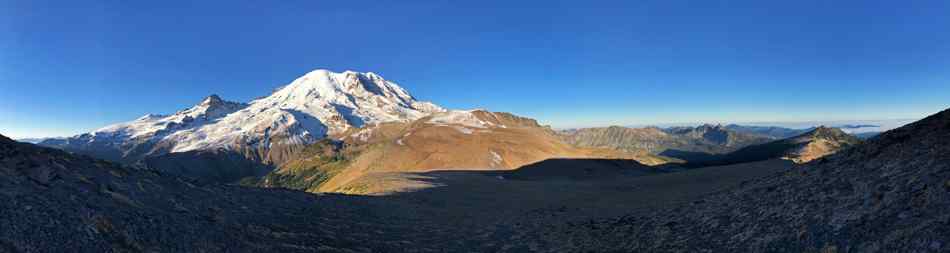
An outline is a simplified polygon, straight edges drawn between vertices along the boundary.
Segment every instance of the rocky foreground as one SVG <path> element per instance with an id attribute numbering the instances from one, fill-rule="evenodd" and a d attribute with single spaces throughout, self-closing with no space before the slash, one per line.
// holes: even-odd
<path id="1" fill-rule="evenodd" d="M 351 196 L 317 195 L 287 190 L 215 185 L 199 187 L 186 180 L 160 174 L 155 171 L 142 171 L 82 156 L 75 156 L 61 151 L 15 142 L 0 135 L 0 228 L 0 252 L 251 252 L 274 251 L 286 252 L 397 251 L 410 245 L 407 239 L 419 236 L 410 225 L 417 222 L 392 218 L 402 211 L 378 212 L 387 208 L 376 207 L 369 198 Z"/>

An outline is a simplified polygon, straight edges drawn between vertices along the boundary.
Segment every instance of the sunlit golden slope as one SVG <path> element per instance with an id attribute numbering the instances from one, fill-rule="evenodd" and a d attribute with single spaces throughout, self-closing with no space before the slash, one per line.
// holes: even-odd
<path id="1" fill-rule="evenodd" d="M 315 192 L 336 192 L 378 194 L 415 188 L 400 173 L 442 170 L 507 170 L 551 158 L 602 158 L 633 159 L 643 164 L 652 165 L 667 163 L 670 159 L 650 154 L 644 151 L 634 152 L 595 148 L 580 148 L 564 143 L 550 128 L 540 125 L 534 120 L 509 114 L 476 110 L 439 113 L 408 123 L 386 123 L 353 130 L 336 137 L 341 143 L 320 142 L 300 160 L 290 162 L 264 178 L 259 184 L 266 186 L 274 186 L 294 188 Z"/>

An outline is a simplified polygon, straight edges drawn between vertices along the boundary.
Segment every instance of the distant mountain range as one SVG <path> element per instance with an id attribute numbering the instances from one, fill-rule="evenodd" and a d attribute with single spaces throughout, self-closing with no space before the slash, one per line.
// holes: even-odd
<path id="1" fill-rule="evenodd" d="M 617 127 L 572 129 L 560 131 L 561 138 L 567 142 L 580 147 L 590 147 L 609 148 L 632 151 L 643 151 L 685 162 L 682 166 L 697 167 L 753 162 L 771 159 L 788 159 L 801 164 L 858 144 L 860 140 L 872 137 L 877 133 L 849 134 L 838 128 L 822 126 L 804 129 L 793 129 L 773 126 L 717 125 L 705 124 L 695 127 L 673 127 L 665 128 L 651 127 L 639 128 Z"/>
<path id="2" fill-rule="evenodd" d="M 707 124 L 696 127 L 682 127 L 660 128 L 655 127 L 633 128 L 615 126 L 600 128 L 588 128 L 565 130 L 558 132 L 565 142 L 582 147 L 590 147 L 611 148 L 632 151 L 644 150 L 649 152 L 658 154 L 668 150 L 676 150 L 692 152 L 700 152 L 714 154 L 727 153 L 749 145 L 762 143 L 775 139 L 768 136 L 755 133 L 740 132 L 718 125 L 711 125 Z"/>
<path id="3" fill-rule="evenodd" d="M 767 137 L 773 139 L 783 139 L 793 137 L 804 133 L 809 131 L 814 128 L 799 129 L 795 129 L 773 126 L 751 126 L 732 124 L 728 124 L 725 128 L 739 133 L 743 133 L 753 135 L 758 135 Z"/>
<path id="4" fill-rule="evenodd" d="M 881 127 L 880 125 L 862 124 L 854 125 L 850 124 L 846 124 L 844 125 L 836 126 L 839 128 L 846 129 L 850 129 L 869 128 L 877 128 Z"/>
<path id="5" fill-rule="evenodd" d="M 16 141 L 21 142 L 35 144 L 37 144 L 44 141 L 48 139 L 56 139 L 54 138 L 18 138 L 20 139 L 15 139 Z"/>

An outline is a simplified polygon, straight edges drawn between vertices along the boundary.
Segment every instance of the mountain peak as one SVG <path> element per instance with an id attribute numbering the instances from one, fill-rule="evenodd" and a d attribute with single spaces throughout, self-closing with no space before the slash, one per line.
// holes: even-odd
<path id="1" fill-rule="evenodd" d="M 350 70 L 339 73 L 324 69 L 316 69 L 300 77 L 267 97 L 254 101 L 255 106 L 276 107 L 300 112 L 326 120 L 322 122 L 332 131 L 342 131 L 350 127 L 360 127 L 367 123 L 374 123 L 390 121 L 405 121 L 418 119 L 434 112 L 445 111 L 442 108 L 427 102 L 418 101 L 400 86 L 372 72 L 358 72 Z"/>
<path id="2" fill-rule="evenodd" d="M 176 115 L 182 115 L 189 116 L 193 118 L 203 117 L 210 118 L 217 118 L 241 109 L 247 106 L 246 104 L 236 102 L 232 102 L 221 99 L 218 95 L 212 94 L 205 98 L 198 104 L 186 110 L 176 113 Z"/>
<path id="3" fill-rule="evenodd" d="M 381 96 L 397 100 L 403 103 L 409 102 L 412 98 L 407 92 L 394 83 L 390 82 L 371 72 L 365 73 L 349 70 L 339 73 L 324 69 L 316 69 L 296 79 L 273 94 L 272 97 L 277 96 L 280 100 L 298 103 L 307 103 L 317 100 L 333 103 L 346 104 L 353 97 Z"/>
<path id="4" fill-rule="evenodd" d="M 838 152 L 839 151 L 862 143 L 862 141 L 856 137 L 846 133 L 840 129 L 826 126 L 820 126 L 812 130 L 799 136 L 784 140 L 776 141 L 780 145 L 790 145 L 786 149 L 783 159 L 791 160 L 797 163 L 803 163 Z"/>
<path id="5" fill-rule="evenodd" d="M 150 120 L 163 118 L 169 116 L 167 115 L 155 114 L 149 113 L 138 118 L 136 121 L 145 121 Z"/>
<path id="6" fill-rule="evenodd" d="M 857 142 L 857 138 L 849 134 L 838 128 L 828 127 L 822 125 L 809 132 L 802 135 L 807 136 L 811 138 L 838 141 Z"/>
<path id="7" fill-rule="evenodd" d="M 219 104 L 225 102 L 216 94 L 212 94 L 204 99 L 200 104 L 203 105 L 208 105 Z"/>
<path id="8" fill-rule="evenodd" d="M 418 119 L 443 109 L 431 103 L 415 100 L 407 91 L 395 84 L 371 72 L 362 73 L 350 70 L 339 72 L 323 69 L 315 69 L 295 79 L 290 83 L 278 89 L 268 96 L 257 99 L 229 114 L 213 125 L 200 129 L 202 138 L 183 136 L 179 143 L 189 143 L 175 150 L 179 151 L 206 148 L 234 143 L 233 138 L 246 138 L 240 142 L 251 143 L 265 143 L 271 140 L 275 130 L 280 133 L 275 141 L 286 143 L 305 144 L 332 134 L 341 133 L 351 128 L 385 122 L 405 122 Z M 206 99 L 202 106 L 230 103 L 213 95 Z"/>

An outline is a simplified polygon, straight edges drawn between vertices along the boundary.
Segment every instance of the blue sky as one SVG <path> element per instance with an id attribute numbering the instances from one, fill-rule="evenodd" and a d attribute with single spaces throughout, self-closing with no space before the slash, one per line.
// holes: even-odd
<path id="1" fill-rule="evenodd" d="M 918 118 L 950 107 L 950 4 L 945 1 L 482 1 L 292 1 L 195 1 L 199 3 L 160 1 L 0 1 L 0 133 L 19 137 L 70 135 L 151 113 L 169 113 L 188 107 L 212 93 L 234 101 L 249 101 L 313 69 L 373 71 L 406 87 L 415 97 L 455 109 L 483 108 L 529 116 L 558 127 L 649 124 L 671 122 L 745 122 L 909 118 Z"/>

